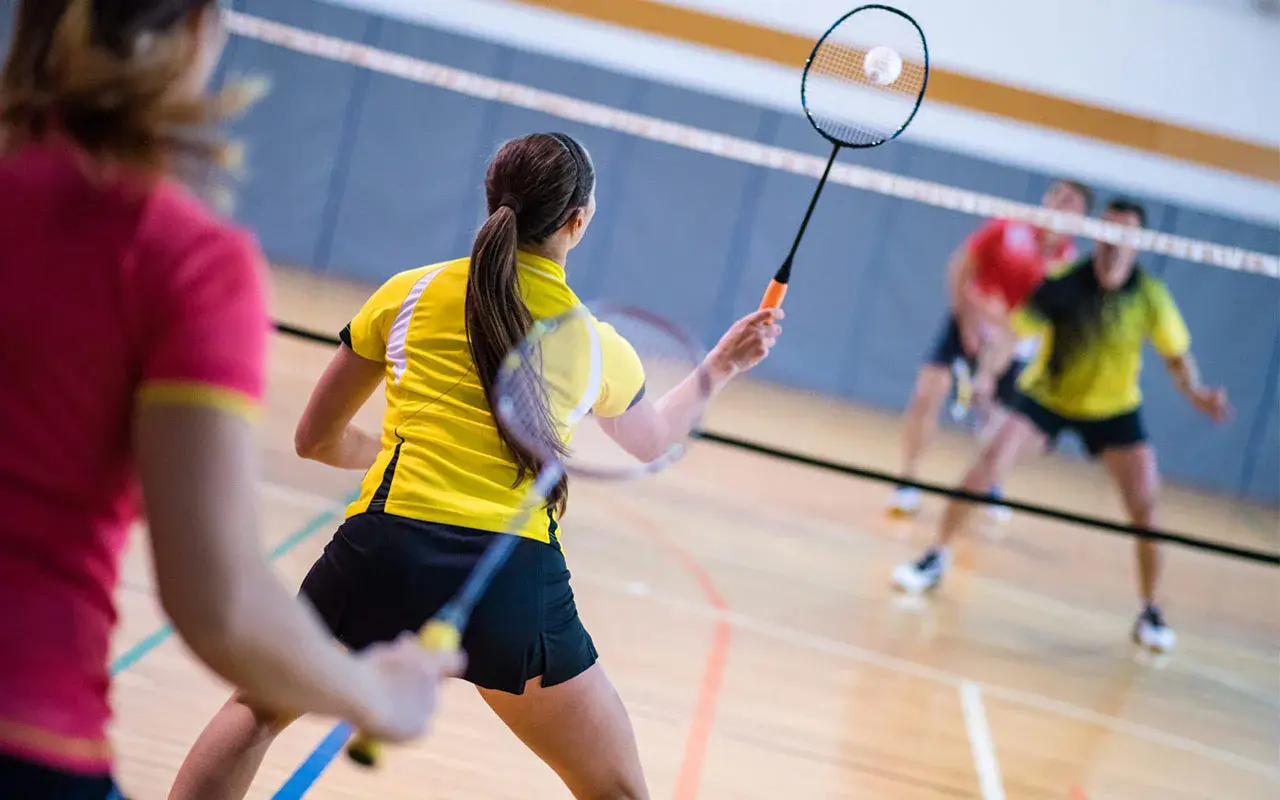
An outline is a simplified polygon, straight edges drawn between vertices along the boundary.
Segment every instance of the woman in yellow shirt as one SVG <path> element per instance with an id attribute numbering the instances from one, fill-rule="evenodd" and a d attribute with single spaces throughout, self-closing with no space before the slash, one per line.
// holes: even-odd
<path id="1" fill-rule="evenodd" d="M 1163 357 L 1176 386 L 1197 409 L 1216 421 L 1224 421 L 1230 412 L 1225 391 L 1203 386 L 1190 350 L 1190 336 L 1172 296 L 1162 281 L 1137 267 L 1135 249 L 1099 242 L 1092 256 L 1042 284 L 1012 316 L 1012 327 L 1020 336 L 1042 336 L 1038 360 L 1020 377 L 1015 413 L 984 448 L 960 485 L 963 490 L 987 494 L 1022 453 L 1069 429 L 1078 433 L 1091 457 L 1102 459 L 1116 484 L 1133 526 L 1154 528 L 1159 476 L 1154 448 L 1148 442 L 1141 416 L 1140 374 L 1144 341 L 1149 340 Z M 1156 542 L 1136 539 L 1139 587 L 1143 607 L 1131 633 L 1136 643 L 1156 651 L 1170 651 L 1177 641 L 1155 602 L 1160 566 Z M 946 508 L 937 543 L 918 560 L 898 566 L 893 581 L 906 592 L 918 593 L 937 586 L 949 565 L 949 545 L 969 516 L 970 504 L 952 499 Z M 1012 335 L 983 350 L 974 395 L 991 396 L 994 375 L 999 375 L 1011 352 Z M 1146 224 L 1144 208 L 1130 201 L 1114 200 L 1104 210 L 1103 220 L 1139 228 Z"/>
<path id="2" fill-rule="evenodd" d="M 506 530 L 540 465 L 536 456 L 498 427 L 490 410 L 501 361 L 529 332 L 534 321 L 565 313 L 580 303 L 565 281 L 566 255 L 583 239 L 595 211 L 595 170 L 586 149 L 566 134 L 534 134 L 506 143 L 490 164 L 485 183 L 489 217 L 478 233 L 470 257 L 400 273 L 379 288 L 342 333 L 342 345 L 316 388 L 295 434 L 298 454 L 336 467 L 366 470 L 361 496 L 303 583 L 302 591 L 343 644 L 355 651 L 418 629 L 453 596 L 496 534 Z M 468 661 L 465 676 L 506 724 L 582 798 L 647 798 L 632 726 L 578 615 L 560 543 L 560 516 L 568 490 L 564 481 L 551 494 L 544 514 L 535 514 L 518 534 L 524 538 L 472 614 L 462 642 Z M 282 726 L 233 698 L 210 724 L 183 765 L 171 798 L 243 797 L 268 745 Z M 631 443 L 687 435 L 690 416 L 675 397 L 646 398 L 642 365 L 630 345 L 609 326 L 598 324 L 603 359 L 602 384 L 593 412 L 617 438 Z M 780 311 L 757 311 L 734 324 L 700 366 L 713 393 L 764 358 L 780 334 Z M 351 426 L 354 415 L 378 386 L 384 383 L 387 406 L 380 438 Z"/>

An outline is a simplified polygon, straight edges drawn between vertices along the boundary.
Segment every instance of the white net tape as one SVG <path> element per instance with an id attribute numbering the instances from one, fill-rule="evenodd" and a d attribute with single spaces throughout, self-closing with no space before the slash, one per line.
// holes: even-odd
<path id="1" fill-rule="evenodd" d="M 820 177 L 827 161 L 823 158 L 676 123 L 477 74 L 231 11 L 225 13 L 228 27 L 232 33 L 292 50 L 482 99 L 496 101 L 562 118 L 744 163 L 815 178 Z M 830 182 L 983 217 L 1000 217 L 1024 221 L 1046 229 L 1095 240 L 1129 244 L 1146 251 L 1235 271 L 1280 277 L 1280 257 L 1149 230 L 1138 230 L 953 187 L 846 163 L 833 166 Z"/>

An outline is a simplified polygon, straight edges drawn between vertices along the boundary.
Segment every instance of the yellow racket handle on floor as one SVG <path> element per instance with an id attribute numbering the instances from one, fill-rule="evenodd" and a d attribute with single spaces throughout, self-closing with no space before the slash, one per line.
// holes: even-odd
<path id="1" fill-rule="evenodd" d="M 458 627 L 448 621 L 432 619 L 419 633 L 421 643 L 424 649 L 433 652 L 457 651 L 460 647 L 462 633 Z M 358 733 L 346 748 L 347 755 L 355 763 L 365 767 L 376 767 L 382 754 L 382 743 L 366 734 Z"/>

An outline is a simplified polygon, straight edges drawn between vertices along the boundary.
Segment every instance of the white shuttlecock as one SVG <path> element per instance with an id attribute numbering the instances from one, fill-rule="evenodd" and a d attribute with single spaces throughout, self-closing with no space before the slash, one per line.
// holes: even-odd
<path id="1" fill-rule="evenodd" d="M 900 75 L 903 67 L 902 57 L 894 50 L 886 46 L 877 46 L 869 51 L 864 60 L 864 70 L 868 79 L 877 85 L 886 86 L 896 81 Z"/>

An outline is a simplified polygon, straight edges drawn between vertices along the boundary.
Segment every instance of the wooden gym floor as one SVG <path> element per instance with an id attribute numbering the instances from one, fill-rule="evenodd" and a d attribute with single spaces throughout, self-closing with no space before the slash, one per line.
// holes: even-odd
<path id="1" fill-rule="evenodd" d="M 889 589 L 888 572 L 927 542 L 942 503 L 932 499 L 916 522 L 890 521 L 882 511 L 889 487 L 704 443 L 671 472 L 643 482 L 608 487 L 578 480 L 564 541 L 582 614 L 633 717 L 654 798 L 806 800 L 810 798 L 1031 798 L 1262 800 L 1280 795 L 1279 602 L 1273 570 L 1178 548 L 1167 548 L 1164 606 L 1181 639 L 1177 653 L 1157 660 L 1135 654 L 1126 637 L 1135 612 L 1129 542 L 1109 534 L 1019 514 L 1005 526 L 982 525 L 957 551 L 957 567 L 934 598 L 910 603 Z M 117 640 L 116 739 L 121 784 L 136 799 L 162 798 L 185 751 L 227 694 L 162 627 L 141 535 L 134 538 L 120 590 L 123 620 Z M 553 775 L 507 732 L 467 685 L 454 682 L 434 736 L 413 748 L 394 750 L 378 774 L 358 773 L 338 757 L 306 795 L 315 798 L 566 798 Z M 291 452 L 292 428 L 330 352 L 324 346 L 276 337 L 268 409 L 263 419 L 262 534 L 284 581 L 296 586 L 327 540 L 358 477 L 302 461 Z M 710 419 L 711 428 L 838 460 L 894 470 L 899 426 L 894 418 L 767 386 L 743 384 L 725 395 Z M 1279 537 L 1276 513 L 1170 487 L 1163 503 L 1165 526 L 1274 551 Z M 1027 463 L 1009 484 L 1011 496 L 1114 517 L 1119 509 L 1104 479 L 1089 465 L 1046 458 Z M 275 272 L 275 312 L 284 320 L 334 333 L 370 291 L 284 270 Z M 288 731 L 272 751 L 251 796 L 274 797 L 333 726 L 310 718 Z M 955 482 L 974 446 L 963 437 L 944 436 L 929 459 L 928 479 Z M 363 422 L 376 428 L 379 400 L 363 411 Z"/>

